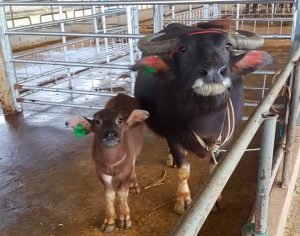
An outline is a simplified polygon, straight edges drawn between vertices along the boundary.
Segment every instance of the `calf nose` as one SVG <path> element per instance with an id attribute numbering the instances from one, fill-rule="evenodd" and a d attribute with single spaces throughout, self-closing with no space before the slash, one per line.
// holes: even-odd
<path id="1" fill-rule="evenodd" d="M 118 138 L 118 136 L 117 132 L 112 130 L 113 131 L 106 131 L 103 135 L 103 140 L 113 140 Z"/>

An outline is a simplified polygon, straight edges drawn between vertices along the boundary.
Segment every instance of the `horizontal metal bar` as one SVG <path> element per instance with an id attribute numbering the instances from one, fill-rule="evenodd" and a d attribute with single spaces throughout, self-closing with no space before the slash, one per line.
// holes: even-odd
<path id="1" fill-rule="evenodd" d="M 84 2 L 80 1 L 75 1 L 69 2 L 63 1 L 59 2 L 45 1 L 42 2 L 38 1 L 27 2 L 29 1 L 4 2 L 0 2 L 0 5 L 7 6 L 83 6 L 81 5 L 88 6 L 102 6 L 131 5 L 154 5 L 152 4 L 159 5 L 192 4 L 220 4 L 224 3 L 226 4 L 249 3 L 274 3 L 274 0 L 244 0 L 236 1 L 230 0 L 232 1 L 224 0 L 166 0 L 148 1 L 138 0 L 132 1 L 128 0 L 128 1 L 85 1 Z M 292 3 L 295 1 L 290 0 L 282 1 L 284 0 L 279 0 L 275 3 Z"/>
<path id="2" fill-rule="evenodd" d="M 62 43 L 58 45 L 53 46 L 41 49 L 31 51 L 26 53 L 20 54 L 17 55 L 12 58 L 16 59 L 27 56 L 32 55 L 34 54 L 43 52 L 48 51 L 55 49 L 60 48 L 64 46 L 72 45 L 73 44 L 77 44 L 85 41 L 92 40 L 94 39 L 92 38 L 84 38 L 86 39 L 81 39 L 72 41 L 67 43 Z"/>
<path id="3" fill-rule="evenodd" d="M 126 12 L 126 9 L 122 9 L 118 10 L 116 9 L 115 11 L 111 11 L 106 13 L 98 13 L 93 15 L 77 17 L 66 19 L 61 20 L 57 20 L 50 22 L 40 23 L 27 26 L 24 26 L 16 27 L 12 29 L 8 30 L 8 32 L 12 31 L 10 32 L 21 30 L 36 28 L 46 27 L 51 26 L 62 23 L 66 23 L 76 21 L 80 21 L 92 19 L 93 17 L 110 16 L 114 16 L 114 15 L 119 13 Z"/>
<path id="4" fill-rule="evenodd" d="M 139 39 L 143 37 L 144 37 L 144 35 L 138 34 L 110 34 L 100 33 L 102 34 L 96 33 L 71 33 L 51 32 L 40 32 L 20 31 L 8 31 L 3 34 L 10 35 L 22 35 L 41 36 L 59 36 L 82 37 L 104 38 L 122 38 Z"/>
<path id="5" fill-rule="evenodd" d="M 261 34 L 262 37 L 266 39 L 291 39 L 291 35 L 287 34 L 280 34 L 276 35 L 272 34 Z"/>
<path id="6" fill-rule="evenodd" d="M 269 110 L 289 77 L 294 67 L 297 60 L 299 60 L 300 54 L 300 47 L 299 47 L 274 84 L 270 91 L 257 108 L 255 113 L 251 117 L 244 128 L 239 137 L 234 143 L 231 148 L 217 166 L 213 172 L 202 186 L 200 191 L 194 199 L 189 209 L 180 219 L 171 234 L 175 236 L 187 235 L 191 236 L 195 235 L 199 232 L 207 217 L 230 177 L 235 169 L 241 158 L 261 124 L 263 119 L 262 115 Z"/>
<path id="7" fill-rule="evenodd" d="M 61 47 L 70 45 L 80 43 L 86 41 L 92 40 L 95 39 L 90 37 L 88 38 L 82 39 L 70 41 L 67 43 L 62 43 L 58 45 L 53 46 L 41 49 L 35 50 L 25 53 L 14 56 L 15 59 L 30 55 L 47 51 L 52 50 L 57 48 L 61 48 Z M 108 32 L 113 31 L 120 31 L 127 30 L 127 29 L 126 25 L 125 27 L 120 27 L 112 28 L 107 30 Z M 102 31 L 101 29 L 100 33 Z"/>
<path id="8" fill-rule="evenodd" d="M 43 60 L 44 61 L 32 60 L 15 59 L 11 59 L 11 62 L 18 63 L 28 63 L 37 64 L 56 65 L 72 66 L 77 67 L 85 67 L 98 68 L 117 69 L 129 69 L 133 66 L 131 65 L 110 64 L 106 64 L 86 63 L 66 62 L 59 61 Z"/>
<path id="9" fill-rule="evenodd" d="M 72 66 L 61 66 L 63 67 L 56 68 L 49 71 L 44 72 L 37 75 L 32 75 L 31 77 L 18 81 L 19 83 L 23 83 L 39 78 L 43 76 L 52 75 L 50 74 L 56 73 L 60 71 L 62 71 L 70 68 Z M 81 63 L 85 63 L 94 60 L 98 59 L 107 55 L 105 52 L 104 54 L 95 56 L 85 60 L 81 61 L 79 62 Z M 120 60 L 120 58 L 115 59 L 111 60 L 111 62 Z M 115 49 L 114 52 L 116 51 Z M 125 54 L 124 57 L 126 56 Z"/>
<path id="10" fill-rule="evenodd" d="M 244 151 L 247 152 L 251 152 L 260 151 L 260 148 L 248 148 Z M 228 150 L 221 149 L 220 152 L 224 153 L 228 151 Z"/>
<path id="11" fill-rule="evenodd" d="M 293 22 L 293 18 L 283 18 L 280 17 L 276 18 L 230 18 L 230 21 L 253 21 L 266 22 L 270 21 L 274 22 L 279 21 L 286 21 Z M 176 19 L 164 19 L 164 21 L 169 22 L 174 22 L 174 21 L 178 22 L 183 21 L 183 22 L 188 21 L 192 21 L 196 22 L 203 21 L 213 21 L 217 19 L 213 18 L 188 18 L 180 19 L 174 18 Z"/>
<path id="12" fill-rule="evenodd" d="M 17 84 L 16 87 L 20 90 L 25 89 L 39 91 L 57 92 L 65 93 L 78 94 L 88 95 L 103 96 L 107 96 L 112 97 L 116 95 L 115 93 L 96 92 L 91 91 L 75 90 L 59 88 L 38 87 L 34 86 L 30 86 Z"/>
<path id="13" fill-rule="evenodd" d="M 32 99 L 28 99 L 20 98 L 16 100 L 21 103 L 26 103 L 42 105 L 60 106 L 68 107 L 81 108 L 85 108 L 95 110 L 100 110 L 104 108 L 104 107 L 93 106 L 79 105 L 67 103 L 61 102 L 57 102 L 43 101 Z"/>
<path id="14" fill-rule="evenodd" d="M 249 90 L 269 90 L 269 88 L 257 87 L 244 86 L 244 89 Z"/>
<path id="15" fill-rule="evenodd" d="M 254 75 L 273 75 L 277 72 L 276 71 L 264 70 L 259 70 L 252 73 Z"/>

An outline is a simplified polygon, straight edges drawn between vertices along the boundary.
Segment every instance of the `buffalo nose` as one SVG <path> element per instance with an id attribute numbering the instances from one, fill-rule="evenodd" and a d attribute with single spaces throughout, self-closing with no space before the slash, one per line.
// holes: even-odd
<path id="1" fill-rule="evenodd" d="M 223 67 L 214 68 L 216 67 L 206 68 L 201 68 L 199 69 L 199 73 L 200 73 L 202 78 L 209 82 L 221 82 L 227 75 L 227 71 L 228 71 L 226 66 L 221 66 Z"/>

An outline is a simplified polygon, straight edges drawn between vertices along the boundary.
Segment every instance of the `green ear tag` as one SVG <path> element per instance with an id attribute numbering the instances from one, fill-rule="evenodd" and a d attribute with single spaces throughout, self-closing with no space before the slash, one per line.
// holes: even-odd
<path id="1" fill-rule="evenodd" d="M 154 73 L 155 71 L 155 67 L 147 66 L 145 66 L 144 69 L 148 75 L 150 75 Z"/>
<path id="2" fill-rule="evenodd" d="M 84 129 L 81 124 L 76 125 L 73 129 L 73 131 L 72 131 L 74 135 L 78 138 L 80 138 L 84 136 L 85 134 L 86 136 L 86 131 Z"/>

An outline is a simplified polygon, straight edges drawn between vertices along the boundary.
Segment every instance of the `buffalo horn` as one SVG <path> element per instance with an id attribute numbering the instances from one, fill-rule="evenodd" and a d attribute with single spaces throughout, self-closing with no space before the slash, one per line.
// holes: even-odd
<path id="1" fill-rule="evenodd" d="M 172 49 L 175 45 L 177 41 L 177 38 L 162 40 L 156 40 L 160 37 L 166 34 L 164 33 L 156 33 L 158 34 L 154 34 L 148 35 L 142 38 L 138 41 L 138 47 L 143 53 L 148 54 L 155 55 L 153 54 L 167 53 L 172 50 Z"/>
<path id="2" fill-rule="evenodd" d="M 236 32 L 239 34 L 229 34 L 228 36 L 229 40 L 233 47 L 233 48 L 243 50 L 250 50 L 258 48 L 264 45 L 264 41 L 263 37 L 254 33 L 242 30 L 237 30 Z"/>

